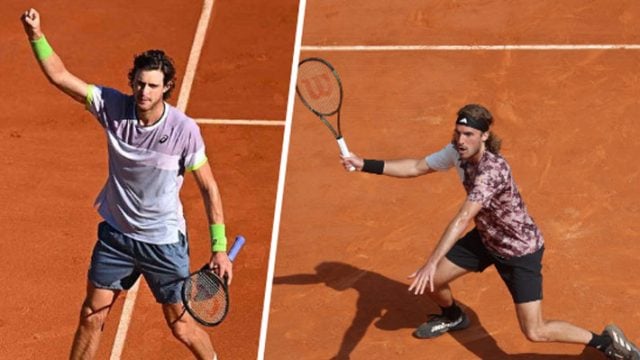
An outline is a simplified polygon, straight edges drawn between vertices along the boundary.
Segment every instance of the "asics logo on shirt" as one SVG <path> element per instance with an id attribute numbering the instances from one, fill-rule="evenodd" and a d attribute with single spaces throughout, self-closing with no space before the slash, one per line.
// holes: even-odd
<path id="1" fill-rule="evenodd" d="M 169 137 L 168 135 L 164 135 L 160 138 L 159 143 L 161 143 L 161 144 L 167 141 Z"/>

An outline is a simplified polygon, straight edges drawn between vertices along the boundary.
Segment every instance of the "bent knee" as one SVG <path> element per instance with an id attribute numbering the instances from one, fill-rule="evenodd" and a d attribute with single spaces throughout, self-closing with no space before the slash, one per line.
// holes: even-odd
<path id="1" fill-rule="evenodd" d="M 86 328 L 97 330 L 102 330 L 103 327 L 110 309 L 110 307 L 106 307 L 101 309 L 96 310 L 87 304 L 83 304 L 80 315 L 80 325 Z"/>
<path id="2" fill-rule="evenodd" d="M 180 319 L 169 324 L 169 326 L 173 336 L 180 341 L 186 344 L 192 343 L 191 342 L 195 324 L 190 323 L 190 322 Z"/>
<path id="3" fill-rule="evenodd" d="M 179 322 L 175 322 L 169 326 L 173 336 L 180 340 L 180 341 L 187 340 L 188 338 L 188 332 L 186 324 L 184 324 Z"/>
<path id="4" fill-rule="evenodd" d="M 542 327 L 530 327 L 532 328 L 528 328 L 522 329 L 523 333 L 527 339 L 528 340 L 532 342 L 545 342 L 549 341 L 549 337 L 544 332 Z"/>

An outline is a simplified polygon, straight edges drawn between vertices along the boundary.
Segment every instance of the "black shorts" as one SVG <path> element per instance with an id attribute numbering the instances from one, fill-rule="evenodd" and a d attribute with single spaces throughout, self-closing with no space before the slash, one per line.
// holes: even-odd
<path id="1" fill-rule="evenodd" d="M 490 252 L 483 244 L 479 232 L 474 228 L 457 242 L 450 251 L 446 254 L 446 258 L 455 264 L 465 269 L 476 272 L 481 272 L 493 264 L 508 288 L 515 303 L 519 304 L 542 299 L 542 261 L 544 247 L 533 253 L 518 257 L 505 258 Z"/>

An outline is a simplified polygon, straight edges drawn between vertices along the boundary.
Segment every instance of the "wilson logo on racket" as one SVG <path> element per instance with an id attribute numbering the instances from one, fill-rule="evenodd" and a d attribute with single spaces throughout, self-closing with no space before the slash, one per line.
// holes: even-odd
<path id="1" fill-rule="evenodd" d="M 301 80 L 304 87 L 306 91 L 310 98 L 316 100 L 323 97 L 329 97 L 332 93 L 332 80 L 329 74 L 321 74 L 312 77 Z"/>
<path id="2" fill-rule="evenodd" d="M 299 63 L 298 68 L 298 75 L 296 87 L 296 92 L 303 104 L 320 119 L 333 135 L 338 143 L 342 156 L 348 157 L 351 154 L 342 135 L 340 124 L 340 112 L 343 96 L 342 85 L 337 72 L 333 66 L 326 60 L 319 58 L 306 58 Z M 326 117 L 337 115 L 335 128 Z M 348 171 L 355 171 L 355 167 L 349 166 Z"/>

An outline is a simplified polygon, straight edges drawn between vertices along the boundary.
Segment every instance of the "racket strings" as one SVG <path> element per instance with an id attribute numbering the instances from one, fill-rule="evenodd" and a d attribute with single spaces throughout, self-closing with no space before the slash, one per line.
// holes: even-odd
<path id="1" fill-rule="evenodd" d="M 219 322 L 224 318 L 228 304 L 227 290 L 221 280 L 212 274 L 204 272 L 199 272 L 191 277 L 186 286 L 187 301 L 186 306 L 190 309 L 193 316 L 207 323 L 215 324 Z"/>
<path id="2" fill-rule="evenodd" d="M 342 92 L 340 82 L 333 70 L 322 61 L 304 61 L 299 67 L 298 72 L 298 77 L 296 89 L 299 95 L 302 99 L 311 109 L 320 114 L 327 116 L 332 115 L 338 111 L 340 107 L 342 99 Z"/>

